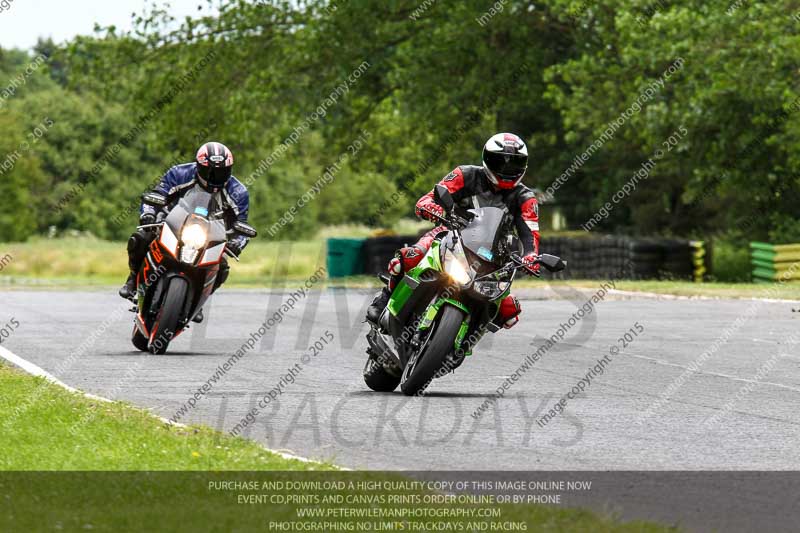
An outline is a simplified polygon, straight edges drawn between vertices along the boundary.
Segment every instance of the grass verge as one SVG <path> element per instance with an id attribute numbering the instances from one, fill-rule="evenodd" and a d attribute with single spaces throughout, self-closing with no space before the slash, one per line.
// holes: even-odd
<path id="1" fill-rule="evenodd" d="M 65 531 L 276 531 L 357 531 L 355 524 L 366 521 L 358 515 L 339 514 L 342 509 L 366 513 L 377 508 L 418 513 L 430 508 L 433 519 L 419 515 L 404 520 L 405 526 L 398 530 L 427 530 L 431 523 L 447 523 L 460 528 L 468 527 L 470 518 L 456 515 L 464 508 L 488 509 L 497 514 L 490 519 L 498 523 L 525 524 L 525 531 L 665 532 L 675 530 L 646 522 L 625 523 L 584 510 L 548 506 L 424 501 L 425 495 L 438 494 L 421 488 L 403 489 L 358 488 L 357 483 L 407 480 L 398 473 L 315 471 L 334 467 L 283 459 L 242 438 L 232 438 L 203 427 L 184 429 L 168 426 L 145 411 L 120 403 L 99 402 L 67 391 L 40 378 L 34 378 L 0 362 L 0 423 L 4 437 L 3 453 L 0 457 L 0 531 L 60 530 Z M 331 518 L 301 517 L 300 510 L 331 509 Z M 412 506 L 393 503 L 388 498 L 399 495 L 421 502 Z M 311 524 L 328 524 L 321 529 L 306 529 Z M 302 489 L 290 483 L 313 483 Z M 304 523 L 302 529 L 282 529 Z M 386 520 L 376 519 L 375 524 L 387 524 Z"/>
<path id="2" fill-rule="evenodd" d="M 56 239 L 34 239 L 28 242 L 7 245 L 7 254 L 13 258 L 3 269 L 0 275 L 0 288 L 75 288 L 120 286 L 127 275 L 127 255 L 124 243 L 110 242 L 88 237 L 67 237 Z M 271 242 L 255 240 L 249 245 L 240 262 L 232 264 L 232 274 L 225 288 L 285 287 L 306 279 L 325 263 L 325 237 L 336 234 L 332 228 L 317 239 L 292 242 Z M 696 283 L 681 281 L 619 281 L 616 287 L 621 290 L 685 296 L 698 296 L 724 298 L 762 298 L 768 286 L 748 283 Z M 597 287 L 597 280 L 575 280 L 551 282 L 521 278 L 516 282 L 515 287 L 536 287 L 548 283 L 590 288 Z M 355 287 L 378 287 L 378 281 L 372 276 L 359 276 L 353 278 L 330 280 L 327 285 Z M 781 287 L 778 298 L 800 300 L 800 283 L 786 283 Z"/>
<path id="3" fill-rule="evenodd" d="M 204 470 L 291 470 L 332 469 L 334 466 L 290 460 L 269 452 L 254 442 L 225 435 L 205 427 L 181 428 L 165 424 L 148 412 L 119 402 L 100 402 L 66 390 L 43 379 L 25 374 L 0 362 L 0 429 L 3 435 L 4 453 L 0 454 L 0 470 Z"/>

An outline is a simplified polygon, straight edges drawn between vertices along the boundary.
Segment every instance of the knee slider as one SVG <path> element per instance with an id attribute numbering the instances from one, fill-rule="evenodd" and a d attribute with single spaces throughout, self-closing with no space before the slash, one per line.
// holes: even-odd
<path id="1" fill-rule="evenodd" d="M 388 271 L 390 275 L 396 276 L 402 274 L 402 268 L 400 258 L 395 257 L 390 260 L 388 267 Z"/>

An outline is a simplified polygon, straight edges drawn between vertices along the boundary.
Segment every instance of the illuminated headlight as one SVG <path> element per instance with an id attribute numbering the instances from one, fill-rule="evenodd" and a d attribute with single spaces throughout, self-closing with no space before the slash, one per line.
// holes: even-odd
<path id="1" fill-rule="evenodd" d="M 200 250 L 206 245 L 207 239 L 207 233 L 205 229 L 198 224 L 190 224 L 184 228 L 181 234 L 181 238 L 183 245 L 180 256 L 181 262 L 193 264 L 197 258 Z"/>
<path id="2" fill-rule="evenodd" d="M 181 249 L 180 257 L 180 261 L 184 263 L 193 264 L 198 255 L 199 251 L 186 245 Z"/>
<path id="3" fill-rule="evenodd" d="M 190 224 L 184 228 L 181 234 L 181 239 L 184 245 L 197 250 L 202 248 L 206 245 L 207 237 L 207 233 L 205 229 L 198 224 Z"/>
<path id="4" fill-rule="evenodd" d="M 469 267 L 463 254 L 457 254 L 450 250 L 445 252 L 444 268 L 445 272 L 457 283 L 461 285 L 468 285 L 472 278 Z"/>

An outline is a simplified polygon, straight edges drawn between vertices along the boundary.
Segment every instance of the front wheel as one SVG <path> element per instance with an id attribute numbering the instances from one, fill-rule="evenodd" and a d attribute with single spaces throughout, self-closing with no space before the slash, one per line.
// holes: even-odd
<path id="1" fill-rule="evenodd" d="M 151 335 L 149 346 L 149 351 L 155 355 L 160 355 L 165 353 L 171 341 L 178 332 L 178 326 L 188 291 L 188 283 L 186 279 L 179 277 L 175 277 L 170 280 L 168 289 L 165 296 Z"/>
<path id="2" fill-rule="evenodd" d="M 412 355 L 404 370 L 400 384 L 401 390 L 405 395 L 411 396 L 420 394 L 436 376 L 437 372 L 441 369 L 448 354 L 453 350 L 456 337 L 463 321 L 464 316 L 462 311 L 450 305 L 445 305 L 438 320 L 425 345 L 420 351 Z"/>

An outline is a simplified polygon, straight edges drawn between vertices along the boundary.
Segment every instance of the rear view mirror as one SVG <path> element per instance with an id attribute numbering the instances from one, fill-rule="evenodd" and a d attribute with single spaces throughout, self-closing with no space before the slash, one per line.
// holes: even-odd
<path id="1" fill-rule="evenodd" d="M 553 255 L 545 254 L 540 255 L 538 260 L 548 271 L 553 272 L 558 272 L 563 271 L 566 267 L 566 263 L 558 257 Z"/>
<path id="2" fill-rule="evenodd" d="M 244 222 L 240 221 L 236 221 L 234 224 L 232 229 L 237 233 L 250 238 L 255 238 L 257 235 L 257 230 L 248 224 Z"/>
<path id="3" fill-rule="evenodd" d="M 147 192 L 142 195 L 142 202 L 147 205 L 155 207 L 163 207 L 167 204 L 167 199 L 165 196 L 155 192 Z"/>
<path id="4" fill-rule="evenodd" d="M 451 212 L 454 206 L 454 201 L 448 189 L 443 185 L 437 184 L 434 189 L 434 198 L 436 202 L 444 208 L 446 212 Z"/>

